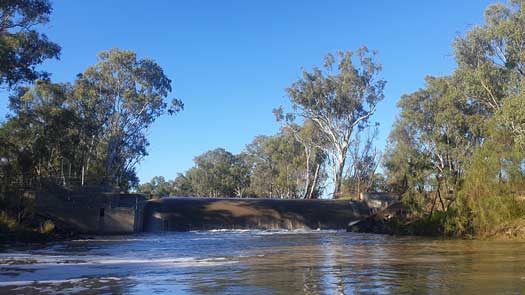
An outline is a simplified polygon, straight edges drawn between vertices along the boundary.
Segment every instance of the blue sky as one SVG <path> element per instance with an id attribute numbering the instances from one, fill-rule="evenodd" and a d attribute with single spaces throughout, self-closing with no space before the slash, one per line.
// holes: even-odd
<path id="1" fill-rule="evenodd" d="M 150 154 L 138 167 L 138 175 L 143 183 L 158 174 L 171 179 L 192 166 L 193 157 L 207 150 L 221 146 L 235 153 L 239 152 L 258 134 L 275 134 L 279 128 L 272 113 L 272 109 L 287 102 L 284 89 L 299 78 L 302 68 L 309 69 L 315 65 L 321 65 L 325 54 L 339 50 L 353 50 L 363 45 L 379 51 L 378 61 L 384 65 L 382 76 L 387 82 L 385 101 L 379 105 L 375 119 L 381 123 L 378 145 L 383 148 L 397 112 L 396 103 L 402 94 L 411 92 L 422 86 L 425 75 L 447 75 L 455 68 L 450 44 L 454 38 L 472 26 L 483 21 L 483 11 L 492 1 L 479 0 L 403 1 L 374 0 L 306 1 L 262 1 L 168 1 L 77 1 L 55 0 L 51 22 L 44 29 L 49 38 L 62 46 L 61 60 L 45 62 L 41 67 L 52 73 L 53 80 L 57 82 L 71 81 L 88 66 L 95 63 L 97 53 L 115 47 L 137 51 L 139 57 L 152 58 L 160 64 L 173 82 L 173 96 L 184 99 L 185 110 L 176 117 L 161 117 L 149 132 Z M 7 106 L 7 97 L 5 93 L 0 98 L 0 116 L 4 117 Z"/>

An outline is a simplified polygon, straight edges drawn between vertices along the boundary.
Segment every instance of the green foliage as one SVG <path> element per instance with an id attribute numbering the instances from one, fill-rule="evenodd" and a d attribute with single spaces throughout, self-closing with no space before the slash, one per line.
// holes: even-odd
<path id="1" fill-rule="evenodd" d="M 347 172 L 343 180 L 342 187 L 342 196 L 349 198 L 358 198 L 362 192 L 379 191 L 384 191 L 384 179 L 382 175 L 376 172 L 379 164 L 381 155 L 377 148 L 374 146 L 377 133 L 377 129 L 370 128 L 367 133 L 355 133 L 351 142 L 351 149 L 349 155 Z"/>
<path id="2" fill-rule="evenodd" d="M 512 138 L 514 142 L 513 142 L 521 151 L 525 151 L 525 93 L 521 93 L 521 94 L 517 96 L 513 96 L 506 99 L 501 107 L 496 114 L 496 119 L 501 128 L 503 132 L 508 132 Z"/>
<path id="3" fill-rule="evenodd" d="M 308 127 L 302 130 L 300 126 L 295 126 L 296 130 L 291 130 L 292 127 L 285 128 L 278 134 L 274 136 L 258 136 L 246 148 L 244 152 L 251 168 L 251 179 L 250 194 L 260 197 L 277 198 L 316 198 L 321 192 L 322 179 L 325 177 L 322 168 L 325 159 L 324 155 L 320 149 L 312 149 L 312 140 L 316 140 L 313 132 L 310 125 L 304 125 Z"/>
<path id="4" fill-rule="evenodd" d="M 221 148 L 205 152 L 194 159 L 195 165 L 184 174 L 180 174 L 172 181 L 167 181 L 162 177 L 155 177 L 149 182 L 139 186 L 139 192 L 164 196 L 240 197 L 293 198 L 318 198 L 322 192 L 325 175 L 324 166 L 325 157 L 321 150 L 314 147 L 318 143 L 311 125 L 307 123 L 301 127 L 297 125 L 284 127 L 280 133 L 274 136 L 258 136 L 240 154 L 235 155 Z"/>
<path id="5" fill-rule="evenodd" d="M 195 193 L 190 179 L 183 174 L 179 173 L 172 183 L 172 191 L 170 195 L 177 196 L 195 196 Z"/>
<path id="6" fill-rule="evenodd" d="M 20 183 L 30 187 L 34 178 L 46 178 L 62 184 L 74 184 L 78 185 L 91 184 L 119 185 L 124 191 L 138 183 L 134 167 L 147 153 L 148 142 L 146 136 L 147 129 L 160 115 L 181 110 L 182 103 L 175 99 L 170 110 L 164 100 L 171 90 L 170 82 L 159 66 L 150 60 L 139 60 L 133 52 L 113 49 L 100 55 L 100 62 L 96 65 L 88 68 L 73 84 L 54 84 L 48 81 L 37 81 L 33 87 L 19 87 L 10 98 L 10 113 L 8 119 L 0 128 L 0 136 L 5 144 L 0 147 L 0 156 L 10 162 L 4 168 L 4 181 L 11 183 Z"/>
<path id="7" fill-rule="evenodd" d="M 10 0 L 10 1 L 0 1 L 0 84 L 4 84 L 10 87 L 14 86 L 22 82 L 31 82 L 36 79 L 48 77 L 47 73 L 36 69 L 37 65 L 41 64 L 44 60 L 52 58 L 58 58 L 60 51 L 60 47 L 47 39 L 46 35 L 38 33 L 34 28 L 40 25 L 46 24 L 49 20 L 49 16 L 52 10 L 51 3 L 47 0 Z"/>
<path id="8" fill-rule="evenodd" d="M 118 180 L 127 174 L 147 153 L 146 148 L 148 144 L 146 136 L 146 131 L 157 118 L 167 112 L 171 114 L 180 111 L 183 106 L 181 100 L 173 99 L 169 109 L 165 99 L 171 91 L 171 82 L 165 75 L 161 67 L 150 59 L 138 59 L 134 52 L 117 49 L 113 49 L 99 54 L 99 61 L 96 65 L 89 67 L 75 82 L 73 95 L 75 99 L 71 102 L 81 117 L 93 120 L 88 126 L 87 134 L 83 135 L 89 153 L 101 153 L 105 156 L 103 163 L 104 174 L 111 181 Z M 97 140 L 92 140 L 94 134 Z"/>
<path id="9" fill-rule="evenodd" d="M 230 197 L 234 196 L 243 197 L 247 186 L 249 182 L 249 172 L 246 164 L 242 156 L 236 156 L 221 148 L 206 152 L 198 156 L 194 159 L 195 167 L 186 172 L 186 176 L 191 180 L 192 187 L 196 194 L 200 196 L 217 197 Z"/>
<path id="10" fill-rule="evenodd" d="M 173 192 L 172 185 L 169 181 L 166 181 L 164 177 L 160 176 L 154 176 L 150 181 L 139 186 L 137 190 L 142 193 L 159 196 L 168 196 L 172 195 Z"/>
<path id="11" fill-rule="evenodd" d="M 525 1 L 511 1 L 509 5 L 497 4 L 489 6 L 485 13 L 485 24 L 475 27 L 464 36 L 457 38 L 453 45 L 457 62 L 457 70 L 449 77 L 427 79 L 426 87 L 412 94 L 403 96 L 399 102 L 401 113 L 390 136 L 391 147 L 387 152 L 385 167 L 392 190 L 400 192 L 416 219 L 412 224 L 422 224 L 431 228 L 434 221 L 439 232 L 455 236 L 485 236 L 496 235 L 506 225 L 511 224 L 523 218 L 524 206 L 520 200 L 525 190 L 525 150 L 523 145 L 525 136 L 525 98 L 523 94 L 525 83 Z"/>
<path id="12" fill-rule="evenodd" d="M 321 147 L 329 158 L 334 186 L 334 198 L 340 197 L 345 166 L 353 133 L 362 131 L 368 124 L 370 118 L 375 112 L 377 104 L 384 98 L 383 92 L 386 82 L 378 77 L 382 67 L 375 60 L 376 52 L 370 52 L 365 46 L 356 51 L 355 57 L 352 51 L 340 52 L 335 56 L 331 54 L 326 55 L 323 69 L 315 67 L 311 72 L 304 71 L 302 78 L 295 82 L 287 91 L 293 106 L 293 112 L 284 115 L 281 107 L 275 110 L 277 119 L 293 122 L 296 117 L 301 117 L 314 123 L 322 136 L 325 144 Z"/>

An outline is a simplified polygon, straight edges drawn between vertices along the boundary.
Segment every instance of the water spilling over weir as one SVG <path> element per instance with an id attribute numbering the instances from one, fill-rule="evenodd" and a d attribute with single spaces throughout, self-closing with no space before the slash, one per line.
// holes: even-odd
<path id="1" fill-rule="evenodd" d="M 289 229 L 346 229 L 348 223 L 368 217 L 377 210 L 381 210 L 399 200 L 385 193 L 365 195 L 362 201 L 338 200 L 295 200 L 273 199 L 208 198 L 194 197 L 170 197 L 153 199 L 141 194 L 120 194 L 97 192 L 71 192 L 62 194 L 37 194 L 35 198 L 37 211 L 56 222 L 62 228 L 70 228 L 72 232 L 99 234 L 127 234 L 141 232 L 206 230 L 215 229 Z"/>
<path id="2" fill-rule="evenodd" d="M 361 202 L 342 200 L 288 200 L 266 199 L 229 199 L 207 198 L 163 198 L 156 200 L 151 200 L 146 203 L 143 210 L 143 230 L 147 232 L 166 231 L 179 231 L 221 229 L 345 229 L 350 221 L 369 216 L 369 207 Z"/>

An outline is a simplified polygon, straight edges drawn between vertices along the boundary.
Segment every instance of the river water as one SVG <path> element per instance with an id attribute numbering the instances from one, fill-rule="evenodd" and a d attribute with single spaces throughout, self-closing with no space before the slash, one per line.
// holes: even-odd
<path id="1" fill-rule="evenodd" d="M 208 231 L 203 232 L 170 233 L 107 237 L 97 237 L 57 243 L 39 247 L 9 247 L 0 250 L 0 294 L 379 294 L 525 294 L 525 242 L 463 241 L 348 233 L 340 231 Z"/>

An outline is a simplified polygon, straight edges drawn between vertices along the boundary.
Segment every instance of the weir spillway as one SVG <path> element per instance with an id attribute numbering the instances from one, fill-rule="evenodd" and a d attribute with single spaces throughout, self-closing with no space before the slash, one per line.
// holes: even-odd
<path id="1" fill-rule="evenodd" d="M 350 222 L 370 215 L 370 208 L 362 202 L 345 200 L 299 200 L 265 199 L 176 198 L 171 197 L 147 201 L 142 210 L 142 230 L 146 232 L 167 231 L 178 231 L 226 229 L 345 229 Z"/>
<path id="2" fill-rule="evenodd" d="M 328 229 L 346 229 L 349 223 L 364 219 L 398 201 L 396 197 L 388 193 L 369 193 L 363 196 L 362 201 L 342 200 L 305 200 L 229 198 L 177 197 L 154 198 L 141 194 L 122 194 L 85 191 L 87 192 L 68 191 L 60 193 L 37 193 L 33 198 L 36 210 L 40 215 L 55 222 L 62 230 L 79 233 L 102 234 L 128 234 L 140 232 L 181 231 L 223 229 Z"/>

